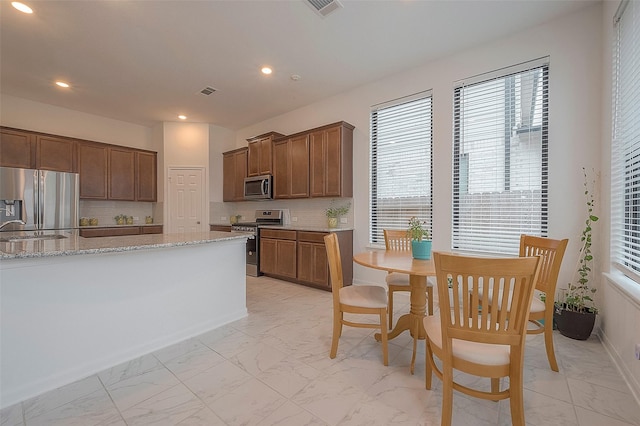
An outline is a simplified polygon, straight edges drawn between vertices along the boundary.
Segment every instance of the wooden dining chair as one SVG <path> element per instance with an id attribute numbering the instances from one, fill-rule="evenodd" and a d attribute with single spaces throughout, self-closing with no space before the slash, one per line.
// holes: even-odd
<path id="1" fill-rule="evenodd" d="M 393 293 L 399 291 L 410 291 L 409 275 L 395 272 L 389 272 L 385 278 L 387 284 L 388 290 L 389 328 L 393 328 Z M 386 250 L 411 251 L 411 239 L 407 234 L 406 230 L 388 230 L 383 230 Z M 433 315 L 433 283 L 427 279 L 427 309 L 428 315 Z"/>
<path id="2" fill-rule="evenodd" d="M 519 254 L 521 257 L 530 256 L 542 256 L 542 266 L 535 289 L 545 294 L 545 302 L 535 296 L 532 300 L 529 317 L 531 323 L 535 324 L 536 328 L 526 330 L 528 334 L 537 334 L 544 333 L 546 353 L 552 371 L 559 371 L 554 349 L 553 336 L 553 318 L 555 295 L 558 277 L 563 257 L 568 243 L 568 239 L 558 240 L 521 234 Z"/>
<path id="3" fill-rule="evenodd" d="M 360 328 L 367 328 L 380 329 L 384 366 L 388 365 L 387 309 L 387 298 L 385 289 L 381 286 L 367 285 L 353 285 L 344 287 L 339 245 L 335 232 L 324 237 L 329 267 L 333 302 L 333 324 L 332 343 L 330 353 L 330 358 L 336 358 L 339 339 L 341 335 L 343 325 Z M 344 319 L 344 313 L 357 314 L 378 315 L 380 319 L 379 323 L 356 322 Z"/>
<path id="4" fill-rule="evenodd" d="M 426 316 L 423 321 L 426 332 L 426 388 L 431 390 L 433 373 L 443 381 L 442 425 L 447 426 L 452 423 L 453 389 L 474 397 L 496 401 L 509 398 L 513 425 L 524 426 L 523 387 L 523 367 L 526 330 L 532 298 L 542 263 L 539 257 L 499 258 L 480 258 L 433 252 L 437 279 L 441 283 L 449 282 L 449 286 L 438 285 L 440 316 Z M 490 378 L 490 391 L 469 387 L 454 381 L 454 369 L 476 376 Z M 509 377 L 509 387 L 500 391 L 501 377 Z M 481 291 L 485 296 L 491 293 L 500 296 L 492 298 L 480 296 Z M 436 365 L 434 356 L 442 361 L 441 369 Z"/>

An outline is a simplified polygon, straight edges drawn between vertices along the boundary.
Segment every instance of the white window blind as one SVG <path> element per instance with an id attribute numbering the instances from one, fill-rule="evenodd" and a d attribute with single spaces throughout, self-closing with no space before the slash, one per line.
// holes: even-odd
<path id="1" fill-rule="evenodd" d="M 453 213 L 452 249 L 463 251 L 503 254 L 518 254 L 520 234 L 547 236 L 548 221 L 548 57 L 456 82 L 454 92 Z"/>
<path id="2" fill-rule="evenodd" d="M 615 17 L 616 37 L 614 49 L 613 68 L 613 128 L 611 169 L 612 173 L 611 184 L 612 201 L 611 212 L 611 250 L 613 263 L 634 280 L 640 283 L 640 3 L 636 1 L 622 1 Z"/>
<path id="3" fill-rule="evenodd" d="M 371 111 L 371 207 L 370 244 L 384 244 L 383 229 L 407 229 L 410 216 L 416 216 L 427 223 L 427 227 L 431 232 L 432 216 L 432 103 L 431 90 L 373 107 Z"/>

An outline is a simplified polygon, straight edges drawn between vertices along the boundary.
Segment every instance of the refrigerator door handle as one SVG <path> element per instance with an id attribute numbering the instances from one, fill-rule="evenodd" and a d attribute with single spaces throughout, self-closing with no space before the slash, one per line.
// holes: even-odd
<path id="1" fill-rule="evenodd" d="M 40 171 L 34 169 L 33 174 L 33 192 L 34 196 L 32 197 L 33 201 L 33 220 L 35 229 L 39 229 L 40 207 L 39 184 Z"/>
<path id="2" fill-rule="evenodd" d="M 38 218 L 37 229 L 44 229 L 45 207 L 45 194 L 44 194 L 46 186 L 45 185 L 45 171 L 37 171 L 39 179 L 38 180 L 39 189 L 38 194 L 39 213 Z"/>

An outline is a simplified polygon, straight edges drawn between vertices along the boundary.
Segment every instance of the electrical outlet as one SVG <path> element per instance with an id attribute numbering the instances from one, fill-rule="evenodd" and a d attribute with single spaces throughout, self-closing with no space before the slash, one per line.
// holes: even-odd
<path id="1" fill-rule="evenodd" d="M 298 218 L 294 216 L 295 217 L 291 217 L 291 221 L 293 222 L 297 222 L 298 220 Z"/>
<path id="2" fill-rule="evenodd" d="M 636 344 L 635 351 L 635 356 L 637 360 L 640 360 L 640 343 L 638 344 Z"/>
<path id="3" fill-rule="evenodd" d="M 229 218 L 225 216 L 221 216 L 220 220 L 223 221 L 227 221 L 228 219 Z"/>
<path id="4" fill-rule="evenodd" d="M 134 221 L 138 221 L 139 219 L 139 217 L 135 216 L 133 218 Z"/>
<path id="5" fill-rule="evenodd" d="M 340 218 L 340 223 L 345 224 L 348 222 L 347 218 Z"/>

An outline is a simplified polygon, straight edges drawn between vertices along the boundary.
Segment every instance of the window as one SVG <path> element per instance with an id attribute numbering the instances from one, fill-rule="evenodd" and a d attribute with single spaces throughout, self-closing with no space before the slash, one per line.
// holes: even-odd
<path id="1" fill-rule="evenodd" d="M 455 83 L 454 98 L 453 194 L 452 249 L 464 251 L 503 254 L 518 254 L 520 234 L 547 236 L 548 221 L 548 57 Z"/>
<path id="2" fill-rule="evenodd" d="M 430 91 L 371 107 L 371 209 L 370 244 L 384 244 L 383 229 L 407 229 L 409 218 L 415 216 L 427 223 L 427 227 L 431 232 L 432 216 L 432 99 Z"/>
<path id="3" fill-rule="evenodd" d="M 616 36 L 613 62 L 613 115 L 611 196 L 612 200 L 611 213 L 611 253 L 614 264 L 634 280 L 640 283 L 640 31 L 640 2 L 623 0 L 615 16 Z"/>

